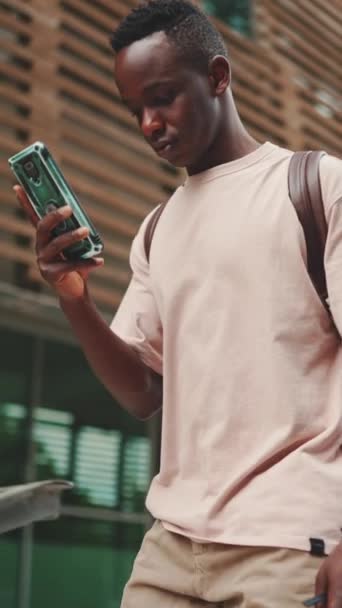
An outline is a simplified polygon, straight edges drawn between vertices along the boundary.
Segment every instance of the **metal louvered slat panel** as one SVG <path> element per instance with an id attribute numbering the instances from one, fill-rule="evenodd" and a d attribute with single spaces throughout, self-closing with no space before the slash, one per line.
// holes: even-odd
<path id="1" fill-rule="evenodd" d="M 69 471 L 69 457 L 71 434 L 70 429 L 61 427 L 56 425 L 38 421 L 35 421 L 33 429 L 33 437 L 36 448 L 37 457 L 36 462 L 37 466 L 43 467 L 47 465 L 51 466 L 51 469 L 56 477 L 64 477 L 68 475 Z"/>
<path id="2" fill-rule="evenodd" d="M 77 441 L 77 450 L 75 476 L 75 481 L 78 487 L 87 494 L 89 503 L 103 506 L 112 507 L 117 505 L 119 498 L 120 443 L 121 439 L 120 433 L 113 431 L 103 431 L 93 428 L 83 428 L 80 432 Z"/>
<path id="3" fill-rule="evenodd" d="M 123 475 L 122 482 L 122 507 L 124 511 L 133 512 L 138 510 L 142 510 L 149 482 L 150 466 L 151 455 L 150 448 L 150 443 L 148 438 L 140 437 L 137 437 L 128 439 L 124 447 Z"/>
<path id="4" fill-rule="evenodd" d="M 119 20 L 135 4 L 135 0 L 29 0 L 2 0 L 0 18 L 0 106 L 2 135 L 0 145 L 0 227 L 2 231 L 2 254 L 13 269 L 17 263 L 27 267 L 26 278 L 41 289 L 43 284 L 37 272 L 30 229 L 25 230 L 17 215 L 14 198 L 10 190 L 12 180 L 5 158 L 35 139 L 45 140 L 103 236 L 105 244 L 106 269 L 100 269 L 91 279 L 91 289 L 100 307 L 110 315 L 119 303 L 129 278 L 128 256 L 131 240 L 143 218 L 151 209 L 164 200 L 182 182 L 183 174 L 158 159 L 142 140 L 135 122 L 121 103 L 112 76 L 113 59 L 107 37 Z M 269 139 L 288 147 L 301 148 L 307 145 L 341 155 L 340 128 L 341 53 L 339 35 L 342 13 L 335 0 L 327 4 L 322 0 L 254 0 L 257 39 L 250 41 L 222 23 L 215 21 L 227 42 L 233 66 L 234 91 L 242 118 L 252 134 L 261 140 Z"/>

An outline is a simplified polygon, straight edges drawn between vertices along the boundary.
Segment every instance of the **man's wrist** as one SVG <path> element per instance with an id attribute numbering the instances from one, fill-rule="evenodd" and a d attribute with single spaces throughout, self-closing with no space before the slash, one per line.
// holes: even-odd
<path id="1" fill-rule="evenodd" d="M 82 295 L 75 296 L 71 296 L 64 294 L 58 294 L 59 302 L 62 310 L 69 309 L 67 310 L 78 309 L 81 307 L 89 307 L 91 304 L 91 299 L 87 290 L 85 289 Z"/>

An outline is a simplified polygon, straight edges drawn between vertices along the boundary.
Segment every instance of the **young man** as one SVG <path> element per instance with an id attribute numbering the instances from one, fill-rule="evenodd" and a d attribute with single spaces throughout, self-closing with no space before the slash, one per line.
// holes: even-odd
<path id="1" fill-rule="evenodd" d="M 156 522 L 146 536 L 124 594 L 122 608 L 182 608 L 206 606 L 257 608 L 295 608 L 311 595 L 325 594 L 328 608 L 342 608 L 342 547 L 340 543 L 342 520 L 342 352 L 340 340 L 307 274 L 304 236 L 287 191 L 287 173 L 292 153 L 269 143 L 260 144 L 247 133 L 238 116 L 231 90 L 231 73 L 226 49 L 218 32 L 200 11 L 184 0 L 155 0 L 133 10 L 113 34 L 112 45 L 116 55 L 115 76 L 122 97 L 137 120 L 143 135 L 159 156 L 187 169 L 188 177 L 163 210 L 153 238 L 149 262 L 146 257 L 144 237 L 150 216 L 144 220 L 131 250 L 132 280 L 110 330 L 97 312 L 87 289 L 87 276 L 102 260 L 82 264 L 61 262 L 58 254 L 68 245 L 85 236 L 84 230 L 51 239 L 51 229 L 72 213 L 68 207 L 48 214 L 37 226 L 37 254 L 41 273 L 58 294 L 63 309 L 95 373 L 127 411 L 146 419 L 164 404 L 160 472 L 153 481 L 146 503 Z M 342 334 L 342 162 L 325 155 L 320 168 L 324 203 L 329 229 L 325 260 L 330 306 L 337 327 Z M 17 188 L 19 200 L 30 213 L 23 191 Z"/>

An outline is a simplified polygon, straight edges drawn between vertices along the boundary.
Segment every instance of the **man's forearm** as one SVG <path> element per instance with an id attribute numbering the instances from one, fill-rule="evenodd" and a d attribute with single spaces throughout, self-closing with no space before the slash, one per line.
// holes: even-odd
<path id="1" fill-rule="evenodd" d="M 77 301 L 72 301 L 64 299 L 60 299 L 61 308 L 68 319 L 88 361 L 94 372 L 99 379 L 118 402 L 131 414 L 142 419 L 148 418 L 161 407 L 162 399 L 162 379 L 142 362 L 135 350 L 113 333 L 99 313 L 90 298 Z"/>

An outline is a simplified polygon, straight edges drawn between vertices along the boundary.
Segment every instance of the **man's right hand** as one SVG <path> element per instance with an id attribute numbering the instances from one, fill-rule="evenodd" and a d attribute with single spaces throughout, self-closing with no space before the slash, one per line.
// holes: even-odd
<path id="1" fill-rule="evenodd" d="M 36 228 L 36 250 L 38 267 L 41 275 L 57 293 L 60 298 L 68 300 L 79 300 L 86 296 L 87 292 L 86 286 L 89 273 L 96 268 L 101 267 L 104 262 L 103 258 L 95 258 L 84 261 L 65 261 L 61 252 L 70 245 L 87 237 L 89 233 L 88 228 L 81 228 L 54 238 L 51 231 L 60 223 L 72 215 L 72 209 L 69 205 L 49 213 L 40 220 L 36 215 L 24 191 L 21 186 L 15 186 L 14 190 L 21 206 L 32 223 Z"/>
<path id="2" fill-rule="evenodd" d="M 76 231 L 53 237 L 52 230 L 60 223 L 72 215 L 72 208 L 67 206 L 50 212 L 42 219 L 37 218 L 25 193 L 20 186 L 15 186 L 15 190 L 19 203 L 36 229 L 36 249 L 38 265 L 41 275 L 58 294 L 61 307 L 93 371 L 114 398 L 130 413 L 140 419 L 146 419 L 162 406 L 162 378 L 145 365 L 136 350 L 114 333 L 98 311 L 87 292 L 87 280 L 90 272 L 103 264 L 103 260 L 98 258 L 83 262 L 65 261 L 61 253 L 65 248 L 85 237 L 87 233 Z"/>

